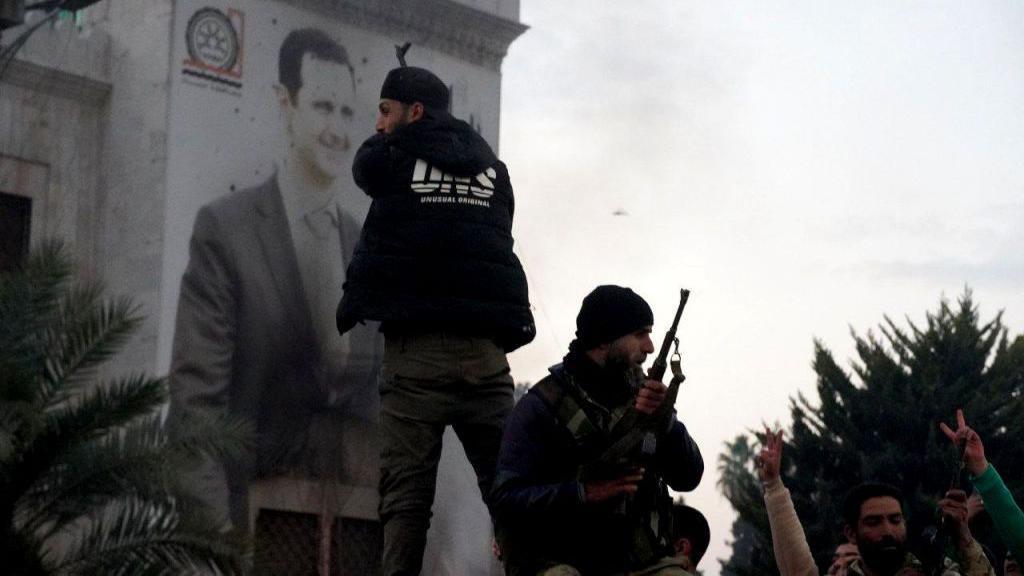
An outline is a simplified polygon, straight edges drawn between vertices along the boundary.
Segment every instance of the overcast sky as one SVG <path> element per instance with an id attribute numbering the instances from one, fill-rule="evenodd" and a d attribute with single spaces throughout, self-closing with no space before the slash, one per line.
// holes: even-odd
<path id="1" fill-rule="evenodd" d="M 535 382 L 562 356 L 574 331 L 574 319 L 582 297 L 600 282 L 630 285 L 653 304 L 659 340 L 683 286 L 693 291 L 681 331 L 687 376 L 677 409 L 703 450 L 707 469 L 701 486 L 687 500 L 708 514 L 714 535 L 704 573 L 718 575 L 717 558 L 727 558 L 732 512 L 717 490 L 716 461 L 724 442 L 763 421 L 788 423 L 788 397 L 800 391 L 813 393 L 815 381 L 811 366 L 813 338 L 821 339 L 845 364 L 853 352 L 849 329 L 864 333 L 886 315 L 918 321 L 944 296 L 954 299 L 970 286 L 986 320 L 1002 309 L 1013 334 L 1024 332 L 1024 9 L 1021 2 L 771 1 L 745 2 L 522 0 L 521 20 L 532 28 L 514 42 L 503 65 L 501 153 L 510 170 L 517 199 L 516 248 L 527 270 L 538 327 L 537 341 L 511 356 L 516 380 Z"/>

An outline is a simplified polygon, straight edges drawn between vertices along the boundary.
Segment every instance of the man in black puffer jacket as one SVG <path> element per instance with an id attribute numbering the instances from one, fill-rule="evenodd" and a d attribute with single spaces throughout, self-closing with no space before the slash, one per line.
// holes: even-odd
<path id="1" fill-rule="evenodd" d="M 419 574 L 434 493 L 444 427 L 452 425 L 473 465 L 485 503 L 490 492 L 503 424 L 513 405 L 513 383 L 505 353 L 532 341 L 535 333 L 524 271 L 513 252 L 511 231 L 514 203 L 507 169 L 473 128 L 447 113 L 449 90 L 435 74 L 421 68 L 403 66 L 390 71 L 382 87 L 376 132 L 358 151 L 352 168 L 356 183 L 373 199 L 359 242 L 347 271 L 345 289 L 337 314 L 338 329 L 343 333 L 362 320 L 380 321 L 386 344 L 380 379 L 382 444 L 381 449 L 380 516 L 384 532 L 384 575 Z"/>

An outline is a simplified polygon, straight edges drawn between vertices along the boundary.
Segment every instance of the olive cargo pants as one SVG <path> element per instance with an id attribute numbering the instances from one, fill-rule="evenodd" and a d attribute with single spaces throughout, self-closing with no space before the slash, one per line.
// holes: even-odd
<path id="1" fill-rule="evenodd" d="M 488 503 L 504 423 L 513 406 L 513 382 L 504 351 L 490 339 L 458 336 L 442 333 L 396 335 L 385 333 L 385 350 L 380 377 L 381 413 L 381 445 L 380 514 L 384 534 L 383 573 L 387 576 L 419 574 L 428 531 L 445 426 L 452 425 L 475 472 L 484 502 Z"/>

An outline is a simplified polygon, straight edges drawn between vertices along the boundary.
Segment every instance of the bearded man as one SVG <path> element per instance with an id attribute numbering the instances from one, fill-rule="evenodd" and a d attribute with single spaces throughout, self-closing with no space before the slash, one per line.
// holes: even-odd
<path id="1" fill-rule="evenodd" d="M 362 144 L 353 163 L 354 182 L 373 199 L 363 231 L 345 276 L 344 292 L 335 317 L 340 334 L 359 329 L 364 320 L 380 321 L 385 347 L 379 382 L 381 431 L 379 512 L 384 535 L 383 570 L 384 576 L 413 576 L 421 572 L 445 428 L 451 425 L 475 471 L 483 500 L 487 503 L 504 422 L 513 405 L 513 380 L 505 354 L 531 341 L 535 334 L 525 273 L 513 250 L 512 228 L 514 200 L 508 171 L 485 140 L 467 123 L 449 114 L 450 93 L 445 83 L 430 70 L 403 65 L 388 72 L 381 88 L 375 134 Z"/>
<path id="2" fill-rule="evenodd" d="M 676 530 L 672 527 L 672 503 L 665 486 L 681 491 L 694 490 L 703 475 L 703 462 L 699 449 L 675 414 L 669 414 L 658 434 L 652 456 L 642 467 L 628 462 L 597 475 L 580 477 L 579 468 L 606 452 L 616 439 L 616 424 L 631 410 L 653 415 L 666 398 L 667 388 L 662 382 L 646 379 L 640 367 L 654 348 L 651 338 L 653 315 L 650 306 L 629 288 L 607 285 L 596 288 L 584 300 L 577 318 L 576 337 L 562 363 L 551 368 L 551 374 L 536 384 L 517 405 L 507 423 L 499 455 L 492 505 L 508 574 L 563 576 L 618 574 L 636 571 L 646 575 L 687 576 L 698 558 L 677 558 L 674 547 Z"/>
<path id="3" fill-rule="evenodd" d="M 846 574 L 861 576 L 926 576 L 924 565 L 908 551 L 906 524 L 901 492 L 893 486 L 879 483 L 864 483 L 853 487 L 843 504 L 844 532 L 849 542 L 857 546 L 861 556 L 849 565 Z M 782 446 L 782 431 L 775 433 L 766 428 L 764 446 L 758 458 L 759 474 L 765 490 L 765 500 L 777 565 L 782 576 L 815 576 L 819 574 L 788 490 L 782 483 L 780 473 Z M 968 526 L 966 496 L 961 490 L 950 490 L 940 502 L 938 507 L 947 531 L 955 542 L 959 564 L 948 557 L 943 557 L 942 576 L 994 576 L 994 571 L 979 543 L 975 541 Z"/>

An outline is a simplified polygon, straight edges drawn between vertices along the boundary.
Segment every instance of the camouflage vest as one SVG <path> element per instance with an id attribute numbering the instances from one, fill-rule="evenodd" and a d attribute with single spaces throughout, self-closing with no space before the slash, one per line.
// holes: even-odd
<path id="1" fill-rule="evenodd" d="M 894 574 L 894 576 L 927 576 L 924 566 L 916 557 L 907 552 L 903 567 Z M 941 576 L 961 576 L 962 574 L 959 566 L 951 559 L 946 556 L 943 560 L 943 567 L 941 572 Z M 864 572 L 863 559 L 859 558 L 849 565 L 847 574 L 851 576 L 863 576 Z"/>
<path id="2" fill-rule="evenodd" d="M 552 409 L 557 420 L 571 435 L 584 462 L 595 460 L 625 432 L 615 427 L 632 406 L 632 401 L 610 410 L 593 400 L 574 380 L 561 364 L 552 368 L 551 375 L 538 382 L 532 390 L 539 394 Z M 631 533 L 630 560 L 631 566 L 642 567 L 672 553 L 672 502 L 665 483 L 659 476 L 655 476 L 652 483 L 645 479 L 649 489 L 639 489 L 634 498 L 624 499 L 617 513 L 630 517 Z M 631 384 L 635 396 L 644 383 L 643 371 L 637 369 Z M 641 458 L 638 454 L 629 460 L 639 463 Z M 584 404 L 591 409 L 585 411 Z"/>

